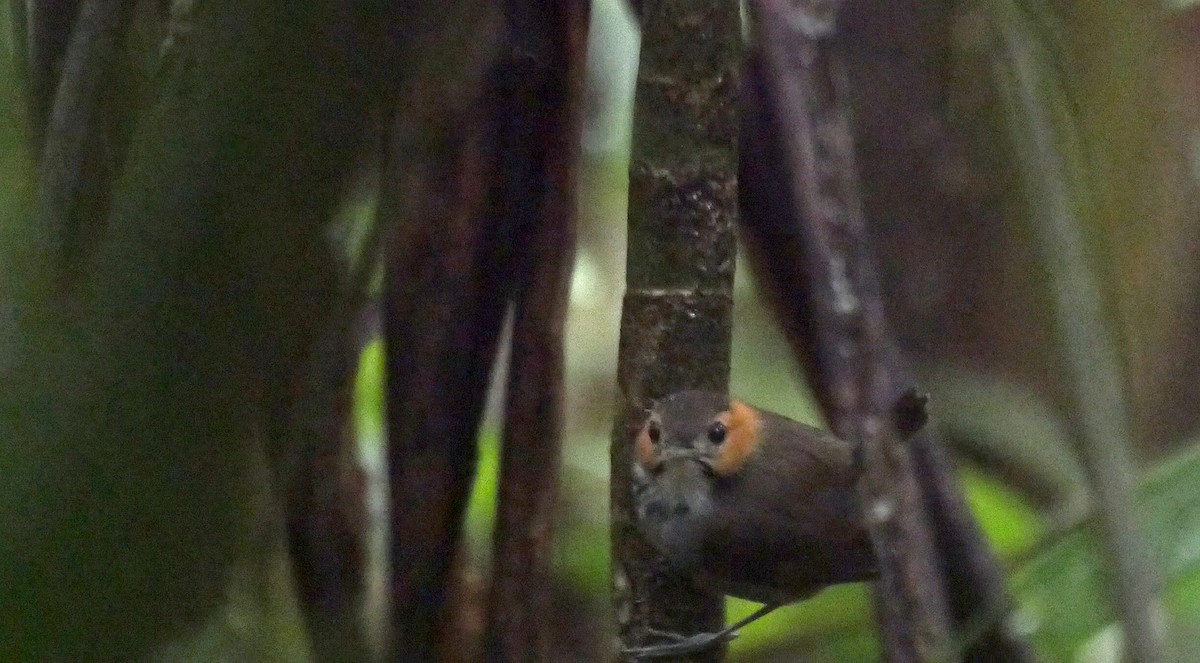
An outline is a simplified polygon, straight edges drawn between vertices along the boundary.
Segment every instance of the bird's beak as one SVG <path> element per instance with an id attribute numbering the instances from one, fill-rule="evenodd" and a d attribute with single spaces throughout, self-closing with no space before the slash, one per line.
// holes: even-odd
<path id="1" fill-rule="evenodd" d="M 671 447 L 665 449 L 661 452 L 660 459 L 663 462 L 668 462 L 679 459 L 702 460 L 700 455 L 695 449 L 683 449 Z"/>
<path id="2" fill-rule="evenodd" d="M 664 463 L 670 463 L 677 460 L 681 461 L 688 460 L 698 463 L 704 470 L 705 474 L 712 474 L 712 460 L 694 449 L 666 448 L 662 453 L 660 459 Z"/>

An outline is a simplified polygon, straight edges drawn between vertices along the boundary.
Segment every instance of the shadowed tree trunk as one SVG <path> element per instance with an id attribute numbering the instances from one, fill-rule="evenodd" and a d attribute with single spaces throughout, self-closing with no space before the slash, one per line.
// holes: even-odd
<path id="1" fill-rule="evenodd" d="M 452 560 L 457 551 L 460 526 L 476 465 L 476 437 L 505 309 L 510 227 L 479 222 L 487 206 L 487 186 L 496 171 L 486 156 L 490 150 L 482 108 L 473 107 L 457 115 L 434 136 L 435 141 L 400 170 L 384 174 L 405 188 L 381 200 L 388 218 L 400 220 L 390 247 L 385 303 L 385 331 L 387 338 L 389 461 L 391 475 L 393 646 L 407 660 L 436 660 L 438 649 L 437 627 L 443 611 Z"/>

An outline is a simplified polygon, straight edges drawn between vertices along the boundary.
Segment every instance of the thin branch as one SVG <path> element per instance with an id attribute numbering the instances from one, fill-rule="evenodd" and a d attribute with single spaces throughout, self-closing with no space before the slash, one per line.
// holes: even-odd
<path id="1" fill-rule="evenodd" d="M 955 228 L 993 226 L 998 207 L 987 199 L 988 187 L 949 186 L 946 171 L 972 173 L 961 129 L 949 121 L 946 113 L 949 77 L 945 55 L 953 46 L 954 7 L 946 1 L 896 0 L 886 3 L 848 2 L 840 16 L 836 40 L 843 52 L 854 91 L 857 158 L 872 237 L 879 239 L 876 252 L 897 319 L 893 320 L 889 372 L 897 391 L 915 384 L 909 362 L 898 350 L 902 337 L 913 338 L 911 327 L 924 328 L 962 313 L 957 307 L 944 305 L 929 311 L 928 290 L 911 284 L 927 282 L 931 273 L 935 274 Z M 954 639 L 968 660 L 1032 661 L 1034 650 L 1008 625 L 1012 604 L 1005 585 L 1005 572 L 983 536 L 964 499 L 955 468 L 936 435 L 939 426 L 929 426 L 908 440 L 945 575 L 943 579 L 956 629 Z M 943 392 L 933 406 L 936 413 L 945 412 Z"/>
<path id="2" fill-rule="evenodd" d="M 719 630 L 723 623 L 723 597 L 699 590 L 692 581 L 671 572 L 663 558 L 652 550 L 635 529 L 630 490 L 633 438 L 653 400 L 690 387 L 726 392 L 729 376 L 732 287 L 735 248 L 732 225 L 736 212 L 735 177 L 736 89 L 741 50 L 738 4 L 727 0 L 665 0 L 640 3 L 643 40 L 636 100 L 631 161 L 627 285 L 622 318 L 618 373 L 618 418 L 613 435 L 611 480 L 614 600 L 621 641 L 625 647 L 648 644 L 648 628 L 683 634 Z M 722 649 L 697 654 L 692 660 L 720 660 Z"/>
<path id="3" fill-rule="evenodd" d="M 892 359 L 894 349 L 886 323 L 878 281 L 867 245 L 865 220 L 854 162 L 846 73 L 840 55 L 833 46 L 839 1 L 811 7 L 787 6 L 777 0 L 759 0 L 751 4 L 755 43 L 747 75 L 744 142 L 741 177 L 745 239 L 774 293 L 791 338 L 805 364 L 835 434 L 862 445 L 865 467 L 858 489 L 881 569 L 876 595 L 888 661 L 928 661 L 949 653 L 949 614 L 941 582 L 941 572 L 909 449 L 901 444 L 889 413 L 898 393 Z"/>
<path id="4" fill-rule="evenodd" d="M 1016 663 L 1037 661 L 1036 652 L 1012 625 L 1010 617 L 1015 606 L 1007 589 L 1004 571 L 978 525 L 957 481 L 956 468 L 931 429 L 926 428 L 908 439 L 926 507 L 934 531 L 935 543 L 945 576 L 942 580 L 954 621 L 953 651 L 964 660 L 981 662 L 1000 660 Z M 897 366 L 894 374 L 903 375 L 904 371 Z"/>

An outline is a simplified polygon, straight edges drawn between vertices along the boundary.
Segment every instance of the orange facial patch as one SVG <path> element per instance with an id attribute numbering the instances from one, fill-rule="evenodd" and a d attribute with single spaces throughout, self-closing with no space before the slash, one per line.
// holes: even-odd
<path id="1" fill-rule="evenodd" d="M 653 469 L 660 463 L 656 452 L 654 443 L 650 436 L 649 432 L 652 422 L 647 422 L 642 428 L 635 441 L 635 452 L 637 459 L 644 468 Z"/>
<path id="2" fill-rule="evenodd" d="M 717 417 L 726 427 L 728 432 L 725 440 L 718 449 L 716 460 L 713 464 L 713 471 L 722 476 L 729 476 L 737 473 L 757 448 L 761 426 L 761 418 L 755 409 L 737 400 L 733 400 L 730 405 L 730 409 Z"/>

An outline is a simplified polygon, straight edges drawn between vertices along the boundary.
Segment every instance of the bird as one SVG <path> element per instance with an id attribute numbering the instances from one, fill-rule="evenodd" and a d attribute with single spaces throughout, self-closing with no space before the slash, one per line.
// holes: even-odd
<path id="1" fill-rule="evenodd" d="M 632 493 L 636 527 L 676 572 L 693 578 L 703 588 L 764 604 L 759 610 L 720 631 L 688 637 L 653 631 L 676 642 L 626 649 L 623 653 L 633 658 L 682 655 L 704 650 L 736 637 L 741 628 L 785 604 L 802 600 L 834 584 L 870 580 L 877 576 L 877 563 L 854 487 L 862 471 L 862 459 L 854 446 L 833 434 L 715 392 L 691 390 L 672 394 L 653 404 L 634 442 Z M 908 393 L 896 403 L 896 421 L 903 434 L 924 425 L 924 398 Z"/>

